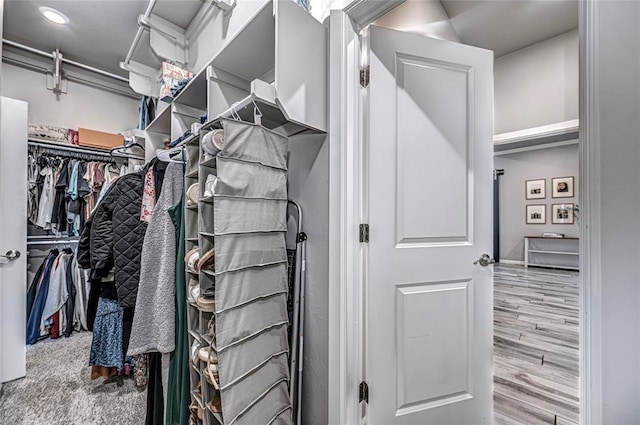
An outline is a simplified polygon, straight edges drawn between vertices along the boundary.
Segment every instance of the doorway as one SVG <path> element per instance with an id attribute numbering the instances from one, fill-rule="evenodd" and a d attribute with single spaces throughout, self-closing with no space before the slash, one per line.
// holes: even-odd
<path id="1" fill-rule="evenodd" d="M 465 10 L 463 5 L 456 4 L 461 2 L 451 2 L 448 6 L 447 2 L 438 2 L 442 8 L 430 15 L 423 9 L 422 13 L 418 13 L 419 8 L 429 8 L 433 6 L 433 2 L 422 2 L 422 4 L 417 4 L 420 2 L 406 2 L 377 21 L 376 24 L 390 28 L 408 32 L 414 32 L 436 38 L 451 40 L 451 28 L 446 25 L 447 21 L 451 22 L 458 21 L 465 21 L 469 22 L 473 21 L 472 15 L 477 12 L 479 15 L 477 22 L 483 22 L 491 26 L 490 20 L 486 16 L 499 16 L 504 22 L 514 21 L 509 23 L 509 31 L 516 35 L 520 31 L 525 32 L 521 27 L 522 21 L 519 22 L 516 16 L 508 14 L 513 13 L 511 2 L 502 2 L 505 9 L 497 13 L 479 13 L 489 9 L 483 9 L 483 2 L 472 2 L 476 5 L 465 5 L 469 8 Z M 544 127 L 549 124 L 552 128 L 547 128 L 541 143 L 556 144 L 552 146 L 560 147 L 572 140 L 567 138 L 569 133 L 573 132 L 577 133 L 577 120 L 572 130 L 570 124 L 577 119 L 578 110 L 577 89 L 577 30 L 577 3 L 566 2 L 569 7 L 556 15 L 565 15 L 567 27 L 555 34 L 547 34 L 538 40 L 529 40 L 526 45 L 522 46 L 515 50 L 503 50 L 499 57 L 504 56 L 517 50 L 521 50 L 549 39 L 555 37 L 561 36 L 572 31 L 576 33 L 576 62 L 575 73 L 576 77 L 575 82 L 575 107 L 570 111 L 571 108 L 565 108 L 560 116 L 553 118 L 552 116 L 553 121 L 548 121 L 549 117 L 538 114 L 534 117 L 542 121 L 535 123 L 528 123 L 521 121 L 514 124 L 527 126 L 525 127 L 503 130 L 504 133 L 516 132 L 520 131 L 520 134 L 514 134 L 514 139 L 508 142 L 524 142 L 524 145 L 511 145 L 511 149 L 529 148 L 527 139 L 533 135 L 526 132 L 522 133 L 522 130 L 530 130 L 533 128 Z M 575 214 L 578 214 L 577 201 L 578 193 L 575 191 L 573 195 L 574 207 L 569 207 L 569 199 L 557 199 L 551 197 L 552 186 L 553 182 L 549 179 L 546 183 L 549 194 L 548 203 L 548 207 L 549 211 L 547 220 L 551 221 L 553 208 L 555 204 L 565 205 L 562 207 L 555 206 L 555 214 L 559 219 L 568 220 L 572 217 L 576 220 Z M 570 408 L 573 413 L 563 416 L 558 414 L 544 415 L 545 420 L 549 419 L 549 423 L 561 422 L 566 419 L 567 423 L 577 422 L 577 418 L 579 414 L 578 409 L 574 411 Z M 526 220 L 525 187 L 520 188 L 520 196 L 523 204 L 518 209 L 521 222 Z M 519 113 L 525 117 L 531 118 L 533 115 L 529 111 L 525 111 L 524 101 L 521 101 L 520 105 L 516 104 L 513 108 L 512 112 L 517 115 Z M 469 33 L 467 33 L 465 41 L 462 36 L 458 41 L 464 44 L 481 45 L 487 40 L 469 40 Z M 576 281 L 575 290 L 577 290 L 577 275 L 575 271 L 559 271 L 561 275 L 569 276 L 566 283 L 569 285 L 570 277 L 574 275 Z M 488 28 L 488 32 L 501 33 L 504 39 L 505 31 L 497 31 L 498 26 L 494 25 L 493 27 Z M 570 294 L 565 298 L 572 298 L 572 301 L 577 301 L 575 307 L 577 307 L 578 294 Z M 537 104 L 543 112 L 548 112 L 553 111 L 553 108 L 547 107 L 541 107 L 542 104 Z M 574 358 L 576 371 L 579 370 L 579 354 Z M 572 177 L 574 178 L 574 187 L 577 187 L 578 176 L 576 171 Z M 576 386 L 575 406 L 579 405 L 578 390 Z M 539 10 L 538 18 L 542 19 L 542 15 L 551 12 Z M 554 124 L 564 123 L 568 125 L 561 128 L 554 127 Z M 552 90 L 551 97 L 559 98 L 560 94 Z M 500 274 L 501 270 L 500 266 L 495 266 L 496 275 Z M 572 315 L 568 320 L 575 316 L 579 316 L 580 313 L 574 310 Z M 564 175 L 554 175 L 553 178 L 571 177 L 563 174 Z M 526 275 L 522 272 L 519 278 L 525 280 L 527 279 Z M 575 112 L 575 116 L 565 116 L 569 112 Z M 433 18 L 429 23 L 425 16 L 429 16 Z M 521 250 L 524 251 L 524 239 L 521 245 Z M 511 423 L 518 423 L 518 421 L 510 418 Z M 498 5 L 487 5 L 487 7 L 501 7 Z M 532 72 L 538 72 L 540 69 L 532 69 Z M 576 344 L 579 348 L 579 341 L 576 337 Z M 575 326 L 576 330 L 579 326 L 576 320 Z M 544 282 L 542 281 L 538 284 L 542 287 Z M 509 119 L 514 122 L 513 116 Z M 565 226 L 569 226 L 569 223 L 564 223 Z M 535 322 L 533 325 L 535 330 L 536 325 Z M 355 354 L 354 359 L 358 360 Z M 530 423 L 525 420 L 523 423 Z M 353 18 L 353 13 L 349 13 Z M 537 236 L 535 235 L 525 235 L 528 236 Z M 576 141 L 571 143 L 575 145 Z M 574 220 L 574 226 L 577 227 Z M 543 231 L 540 231 L 542 237 Z M 563 321 L 568 319 L 562 318 Z M 468 10 L 474 8 L 476 10 Z M 573 147 L 577 149 L 577 145 Z M 553 279 L 545 277 L 549 280 Z M 503 46 L 502 48 L 509 49 Z M 566 187 L 566 181 L 564 187 Z"/>

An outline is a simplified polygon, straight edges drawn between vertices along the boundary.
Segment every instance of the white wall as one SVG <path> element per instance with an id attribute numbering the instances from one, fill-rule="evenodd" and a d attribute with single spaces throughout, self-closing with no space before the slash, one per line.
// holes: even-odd
<path id="1" fill-rule="evenodd" d="M 509 260 L 524 261 L 524 246 L 523 237 L 540 235 L 544 232 L 555 232 L 562 233 L 569 237 L 578 237 L 579 226 L 577 222 L 572 225 L 555 225 L 551 223 L 552 204 L 567 203 L 578 204 L 578 167 L 579 159 L 578 144 L 567 146 L 548 148 L 494 157 L 494 169 L 504 169 L 504 174 L 500 179 L 500 258 Z M 551 198 L 551 178 L 574 176 L 574 198 Z M 525 212 L 526 205 L 546 204 L 547 225 L 526 225 Z M 546 199 L 534 200 L 526 200 L 525 191 L 525 180 L 533 180 L 546 178 Z"/>
<path id="2" fill-rule="evenodd" d="M 329 245 L 329 162 L 329 144 L 326 135 L 300 135 L 290 138 L 289 177 L 289 198 L 301 203 L 303 218 L 303 231 L 309 236 L 306 245 L 306 274 L 304 344 L 304 368 L 302 402 L 302 425 L 328 424 L 328 378 L 329 374 L 328 349 Z"/>
<path id="3" fill-rule="evenodd" d="M 602 359 L 595 358 L 596 363 L 601 359 L 602 375 L 602 401 L 603 423 L 610 425 L 640 424 L 640 116 L 640 2 L 614 1 L 598 2 L 599 13 L 594 22 L 599 26 L 598 35 L 594 42 L 599 55 L 596 65 L 599 69 L 596 111 L 592 110 L 599 121 L 599 134 L 595 134 L 596 146 L 590 152 L 597 155 L 595 166 L 600 168 L 596 177 L 601 187 L 598 201 L 600 206 L 601 263 L 589 265 L 591 270 L 600 270 L 601 285 L 592 291 L 593 302 L 599 302 L 601 307 Z M 597 232 L 597 223 L 592 223 L 590 231 Z"/>
<path id="4" fill-rule="evenodd" d="M 527 129 L 577 119 L 578 115 L 578 38 L 577 29 L 558 36 L 498 58 L 494 62 L 495 112 L 495 134 Z"/>
<path id="5" fill-rule="evenodd" d="M 58 100 L 53 92 L 47 89 L 47 78 L 45 74 L 9 64 L 3 62 L 1 79 L 3 96 L 29 102 L 29 123 L 51 125 L 75 129 L 80 127 L 115 133 L 136 127 L 138 118 L 138 103 L 135 99 L 119 95 L 89 86 L 72 82 L 68 83 L 67 94 L 60 95 Z"/>

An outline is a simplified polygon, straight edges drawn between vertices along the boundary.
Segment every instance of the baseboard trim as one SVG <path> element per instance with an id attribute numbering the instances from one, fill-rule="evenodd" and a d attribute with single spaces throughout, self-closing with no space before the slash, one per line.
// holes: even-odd
<path id="1" fill-rule="evenodd" d="M 512 265 L 524 265 L 524 261 L 518 260 L 512 260 L 504 259 L 500 259 L 498 263 Z"/>

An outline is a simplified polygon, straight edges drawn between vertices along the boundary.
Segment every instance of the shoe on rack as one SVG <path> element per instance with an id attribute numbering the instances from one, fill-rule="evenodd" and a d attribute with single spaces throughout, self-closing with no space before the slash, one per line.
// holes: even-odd
<path id="1" fill-rule="evenodd" d="M 207 327 L 208 331 L 208 335 L 212 337 L 212 339 L 215 335 L 215 315 L 212 315 L 212 316 L 208 322 Z"/>
<path id="2" fill-rule="evenodd" d="M 205 189 L 203 195 L 205 198 L 209 198 L 214 196 L 214 191 L 217 180 L 217 176 L 211 174 L 209 176 L 208 174 L 205 184 Z"/>
<path id="3" fill-rule="evenodd" d="M 191 360 L 194 365 L 197 365 L 199 356 L 200 344 L 198 340 L 194 340 L 191 347 L 190 354 Z"/>
<path id="4" fill-rule="evenodd" d="M 209 409 L 213 412 L 218 413 L 222 413 L 221 401 L 220 392 L 216 390 L 216 394 L 214 397 L 208 404 Z"/>
<path id="5" fill-rule="evenodd" d="M 198 201 L 198 192 L 199 190 L 198 183 L 194 183 L 187 189 L 186 196 L 186 202 L 187 206 L 193 206 L 197 205 Z"/>
<path id="6" fill-rule="evenodd" d="M 185 263 L 188 270 L 192 272 L 197 273 L 199 269 L 198 270 L 199 262 L 199 250 L 198 246 L 194 247 L 185 254 Z"/>
<path id="7" fill-rule="evenodd" d="M 207 270 L 212 271 L 214 270 L 215 260 L 215 253 L 214 249 L 211 249 L 204 254 L 199 261 L 199 269 L 202 270 Z"/>
<path id="8" fill-rule="evenodd" d="M 196 303 L 201 311 L 214 313 L 215 311 L 215 299 L 211 297 L 206 297 L 202 295 L 201 295 L 197 298 Z"/>
<path id="9" fill-rule="evenodd" d="M 209 364 L 204 370 L 204 374 L 205 378 L 209 384 L 210 384 L 217 390 L 219 390 L 219 385 L 218 381 L 219 381 L 218 369 L 216 364 Z"/>
<path id="10" fill-rule="evenodd" d="M 189 407 L 191 414 L 193 417 L 193 419 L 196 419 L 200 421 L 200 422 L 203 421 L 204 417 L 204 412 L 202 408 L 198 402 L 196 401 L 192 401 L 190 406 Z"/>
<path id="11" fill-rule="evenodd" d="M 197 414 L 191 413 L 189 419 L 189 425 L 202 425 L 202 422 L 199 418 L 198 420 Z"/>
<path id="12" fill-rule="evenodd" d="M 192 303 L 195 303 L 197 299 L 200 295 L 200 288 L 198 280 L 193 278 L 190 278 L 189 283 L 189 290 L 187 294 L 187 300 Z"/>
<path id="13" fill-rule="evenodd" d="M 217 365 L 218 361 L 217 359 L 217 355 L 207 346 L 208 347 L 202 347 L 198 352 L 198 356 L 199 360 L 200 360 L 207 363 L 208 364 L 212 364 Z"/>

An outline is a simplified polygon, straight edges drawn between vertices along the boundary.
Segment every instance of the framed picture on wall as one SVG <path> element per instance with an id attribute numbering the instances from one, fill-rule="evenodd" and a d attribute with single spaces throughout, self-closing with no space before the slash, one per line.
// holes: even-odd
<path id="1" fill-rule="evenodd" d="M 526 190 L 526 200 L 539 199 L 546 199 L 546 179 L 538 179 L 536 180 L 528 180 L 525 182 Z"/>
<path id="2" fill-rule="evenodd" d="M 552 179 L 552 198 L 569 198 L 574 197 L 574 177 L 573 176 L 569 177 L 561 177 Z"/>
<path id="3" fill-rule="evenodd" d="M 552 204 L 552 224 L 574 224 L 574 206 L 573 202 L 568 204 Z"/>
<path id="4" fill-rule="evenodd" d="M 546 224 L 546 205 L 526 205 L 526 224 Z"/>

